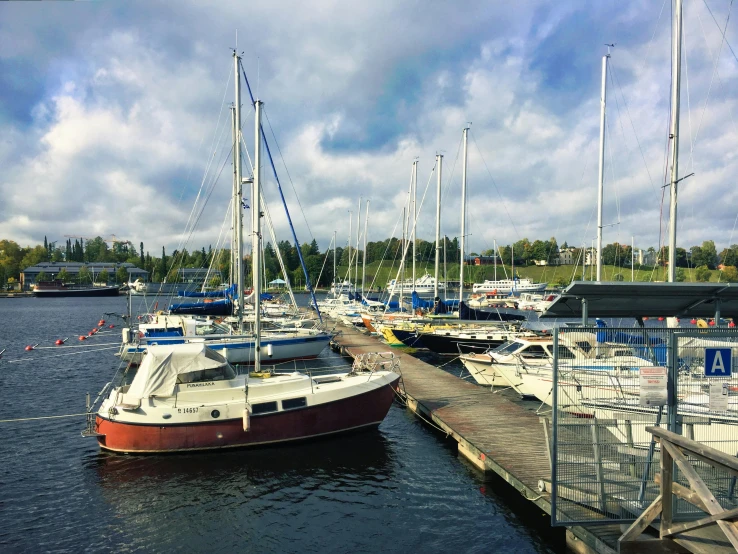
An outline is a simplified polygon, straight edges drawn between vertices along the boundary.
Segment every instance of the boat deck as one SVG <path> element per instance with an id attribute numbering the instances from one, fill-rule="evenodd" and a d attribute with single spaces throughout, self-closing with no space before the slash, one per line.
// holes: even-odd
<path id="1" fill-rule="evenodd" d="M 495 473 L 517 490 L 523 497 L 548 514 L 551 514 L 551 498 L 545 487 L 551 481 L 550 443 L 550 413 L 539 415 L 535 409 L 538 405 L 519 401 L 512 395 L 501 394 L 466 381 L 399 350 L 391 349 L 401 360 L 401 370 L 408 408 L 457 442 L 459 452 L 480 470 Z M 591 527 L 574 526 L 567 529 L 567 545 L 577 552 L 592 552 L 613 553 L 618 551 L 617 541 L 623 531 L 619 525 L 602 525 Z M 388 351 L 390 347 L 354 328 L 340 326 L 341 332 L 333 341 L 342 354 L 353 357 L 364 353 Z M 642 548 L 651 541 L 638 541 Z M 653 542 L 645 548 L 654 547 Z"/>

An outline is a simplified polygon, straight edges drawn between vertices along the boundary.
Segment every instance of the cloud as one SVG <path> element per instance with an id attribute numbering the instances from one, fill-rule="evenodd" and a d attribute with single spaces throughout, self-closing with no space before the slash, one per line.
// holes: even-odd
<path id="1" fill-rule="evenodd" d="M 301 241 L 316 238 L 324 249 L 335 232 L 347 236 L 349 210 L 356 216 L 358 197 L 371 198 L 369 240 L 382 240 L 395 229 L 407 198 L 412 160 L 419 156 L 419 193 L 430 183 L 418 225 L 418 235 L 429 240 L 435 233 L 435 153 L 444 153 L 443 233 L 453 237 L 460 233 L 460 144 L 462 127 L 472 121 L 469 148 L 469 244 L 476 251 L 528 237 L 589 245 L 596 232 L 600 65 L 605 42 L 615 42 L 609 81 L 605 192 L 605 243 L 635 239 L 638 247 L 658 246 L 669 204 L 662 204 L 669 100 L 669 22 L 658 6 L 639 1 L 628 5 L 528 2 L 513 10 L 473 1 L 463 9 L 443 3 L 324 3 L 221 3 L 181 2 L 175 12 L 166 3 L 44 5 L 8 4 L 0 8 L 0 72 L 0 165 L 0 236 L 26 244 L 42 242 L 44 236 L 112 234 L 145 244 L 152 251 L 179 246 L 196 198 L 208 200 L 189 248 L 215 244 L 225 217 L 231 189 L 229 104 L 233 88 L 228 47 L 235 45 L 235 26 L 253 92 L 265 101 L 266 132 Z M 703 5 L 690 5 L 685 14 L 686 55 L 681 140 L 682 174 L 696 173 L 681 186 L 679 243 L 685 248 L 711 238 L 721 246 L 732 240 L 738 106 L 735 97 L 738 65 Z M 280 239 L 290 239 L 269 166 L 265 165 L 265 191 Z M 244 87 L 244 139 L 250 150 L 253 141 L 252 110 Z M 726 35 L 731 41 L 737 25 L 733 17 Z M 728 10 L 718 9 L 715 17 L 724 22 Z"/>

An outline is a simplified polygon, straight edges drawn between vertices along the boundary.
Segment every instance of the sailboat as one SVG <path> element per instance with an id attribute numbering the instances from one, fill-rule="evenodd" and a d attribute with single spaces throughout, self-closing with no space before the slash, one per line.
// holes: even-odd
<path id="1" fill-rule="evenodd" d="M 163 453 L 228 448 L 279 443 L 312 438 L 379 426 L 389 410 L 399 382 L 399 360 L 390 355 L 368 354 L 358 358 L 348 373 L 317 376 L 296 372 L 278 373 L 261 369 L 260 272 L 260 210 L 253 209 L 253 262 L 255 310 L 254 335 L 254 372 L 238 376 L 226 359 L 209 347 L 206 342 L 162 346 L 149 345 L 140 366 L 131 380 L 126 374 L 118 385 L 112 388 L 96 413 L 88 409 L 88 426 L 83 435 L 96 437 L 102 449 L 130 453 Z M 261 111 L 262 102 L 255 100 L 255 162 L 252 196 L 254 206 L 260 206 Z M 238 76 L 239 57 L 234 51 L 234 59 Z"/>
<path id="2" fill-rule="evenodd" d="M 227 290 L 199 294 L 212 297 L 203 302 L 189 303 L 167 313 L 152 314 L 134 330 L 124 327 L 122 335 L 123 340 L 118 354 L 122 360 L 137 363 L 141 362 L 148 348 L 152 346 L 204 343 L 210 348 L 222 354 L 231 364 L 254 364 L 258 345 L 254 338 L 253 325 L 250 318 L 245 320 L 244 275 L 242 245 L 242 192 L 240 134 L 240 58 L 235 59 L 235 105 L 231 108 L 234 158 L 234 180 L 232 204 L 234 213 L 233 230 L 235 281 Z M 281 321 L 271 327 L 264 337 L 270 362 L 278 363 L 296 359 L 309 359 L 317 357 L 330 342 L 332 335 L 314 324 L 305 326 L 302 321 Z M 252 207 L 261 206 L 263 210 L 253 209 L 252 213 L 263 213 L 269 217 L 264 202 L 253 200 Z M 251 316 L 257 320 L 261 318 L 259 303 L 255 302 L 255 308 Z M 250 302 L 261 300 L 261 293 L 254 290 L 249 297 Z M 256 266 L 253 273 L 255 281 L 261 278 L 261 268 Z M 197 316 L 224 316 L 220 320 Z M 254 247 L 254 258 L 258 248 Z"/>

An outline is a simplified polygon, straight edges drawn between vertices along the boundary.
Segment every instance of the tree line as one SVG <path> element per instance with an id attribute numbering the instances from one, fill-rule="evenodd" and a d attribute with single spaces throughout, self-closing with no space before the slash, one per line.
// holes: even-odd
<path id="1" fill-rule="evenodd" d="M 168 254 L 163 246 L 160 257 L 152 256 L 141 241 L 138 249 L 129 242 L 116 242 L 110 246 L 100 237 L 85 241 L 68 239 L 63 247 L 48 241 L 45 236 L 43 245 L 22 247 L 12 240 L 0 240 L 0 283 L 13 283 L 18 280 L 21 270 L 42 262 L 56 262 L 73 261 L 83 263 L 101 262 L 114 263 L 128 262 L 148 272 L 152 281 L 178 282 L 180 268 L 202 268 L 215 267 L 227 282 L 230 274 L 231 254 L 228 249 L 213 251 L 212 247 L 191 250 L 176 250 Z M 500 246 L 496 252 L 491 249 L 480 251 L 482 256 L 497 256 L 500 262 L 509 265 L 513 263 L 518 266 L 532 265 L 540 259 L 554 264 L 561 250 L 570 248 L 565 241 L 560 247 L 552 236 L 549 240 L 529 240 L 525 238 L 510 245 Z M 738 245 L 732 245 L 718 254 L 713 241 L 705 241 L 699 246 L 676 249 L 676 264 L 678 268 L 694 268 L 702 271 L 702 278 L 720 265 L 728 266 L 727 272 L 738 265 Z M 333 279 L 334 247 L 321 251 L 315 238 L 309 243 L 304 243 L 299 247 L 313 286 L 329 286 Z M 366 264 L 382 261 L 398 266 L 406 245 L 408 254 L 406 264 L 412 263 L 412 246 L 401 239 L 393 237 L 380 241 L 368 242 L 366 246 Z M 304 286 L 305 281 L 296 246 L 288 241 L 279 241 L 276 246 L 281 255 L 290 281 L 297 286 Z M 631 267 L 632 246 L 614 242 L 603 247 L 603 264 L 621 267 Z M 357 249 L 354 244 L 335 248 L 336 265 L 345 268 L 350 263 L 363 262 L 364 249 Z M 264 266 L 267 279 L 271 280 L 282 276 L 274 247 L 268 242 L 264 249 Z M 443 255 L 448 264 L 458 264 L 461 256 L 458 238 L 444 237 L 442 241 Z M 416 243 L 416 262 L 429 262 L 435 258 L 435 242 L 417 238 Z M 662 247 L 658 252 L 652 247 L 645 251 L 651 254 L 658 266 L 666 266 L 668 261 L 668 247 Z M 585 248 L 573 248 L 573 263 L 581 265 L 585 254 Z M 250 258 L 246 256 L 246 274 L 250 274 Z M 115 278 L 119 283 L 124 276 L 121 271 Z M 100 281 L 109 275 L 97 275 Z M 469 257 L 478 256 L 473 251 Z M 216 279 L 212 284 L 218 284 L 220 280 Z"/>

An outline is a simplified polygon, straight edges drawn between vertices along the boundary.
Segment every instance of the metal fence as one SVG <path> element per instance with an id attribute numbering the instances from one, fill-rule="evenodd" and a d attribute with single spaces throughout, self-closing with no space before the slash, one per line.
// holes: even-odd
<path id="1" fill-rule="evenodd" d="M 645 427 L 660 426 L 733 455 L 738 453 L 738 331 L 726 328 L 689 330 L 678 328 L 597 328 L 555 329 L 553 345 L 553 364 L 522 367 L 520 377 L 527 391 L 543 399 L 547 385 L 553 408 L 552 483 L 552 520 L 554 525 L 627 523 L 634 521 L 660 492 L 654 477 L 659 472 L 660 450 Z M 717 499 L 727 508 L 737 505 L 735 478 L 698 463 L 698 472 Z M 684 501 L 674 501 L 674 519 L 691 519 L 703 513 Z M 675 480 L 688 487 L 687 480 L 676 471 Z"/>

